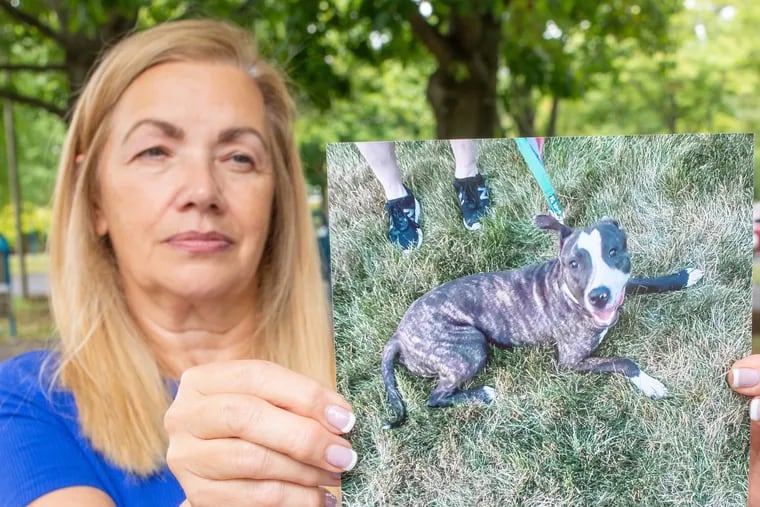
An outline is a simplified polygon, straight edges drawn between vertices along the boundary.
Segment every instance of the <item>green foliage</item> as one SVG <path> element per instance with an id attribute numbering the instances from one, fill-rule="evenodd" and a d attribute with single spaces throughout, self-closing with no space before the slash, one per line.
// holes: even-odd
<path id="1" fill-rule="evenodd" d="M 313 184 L 326 185 L 325 148 L 327 143 L 342 141 L 397 139 L 421 139 L 434 137 L 432 113 L 423 97 L 427 69 L 423 66 L 404 67 L 396 61 L 385 61 L 375 67 L 359 66 L 352 77 L 353 85 L 352 93 L 348 97 L 334 100 L 330 111 L 323 111 L 313 107 L 304 107 L 296 126 L 296 133 L 308 179 Z"/>
<path id="2" fill-rule="evenodd" d="M 602 74 L 594 77 L 594 88 L 582 100 L 563 104 L 557 131 L 561 134 L 598 134 L 688 132 L 758 132 L 760 128 L 760 109 L 757 105 L 756 91 L 760 84 L 760 68 L 754 55 L 760 54 L 760 42 L 753 34 L 760 21 L 760 5 L 750 0 L 737 0 L 717 9 L 709 3 L 699 2 L 693 7 L 672 16 L 670 38 L 676 46 L 670 51 L 644 52 L 631 45 L 623 45 L 613 64 L 619 71 L 614 74 Z M 760 170 L 760 154 L 756 137 L 755 170 Z M 696 33 L 699 25 L 704 26 L 706 38 L 700 39 Z M 735 17 L 728 15 L 727 7 L 735 8 Z M 755 199 L 760 198 L 760 189 L 755 189 Z"/>
<path id="3" fill-rule="evenodd" d="M 50 205 L 55 179 L 55 173 L 59 155 L 65 133 L 65 125 L 60 118 L 44 111 L 26 106 L 14 105 L 15 132 L 19 182 L 21 189 L 22 209 L 22 224 L 24 232 L 37 232 L 45 238 L 50 225 Z M 9 186 L 4 124 L 0 123 L 0 232 L 15 246 L 16 232 Z"/>
<path id="4" fill-rule="evenodd" d="M 36 206 L 29 202 L 23 202 L 21 217 L 23 228 L 25 234 L 37 232 L 44 242 L 50 227 L 51 219 L 51 212 L 49 207 L 40 206 Z M 14 210 L 11 204 L 7 204 L 0 209 L 0 231 L 6 238 L 10 244 L 11 248 L 15 249 L 17 240 L 15 225 L 15 219 Z"/>
<path id="5" fill-rule="evenodd" d="M 760 112 L 755 97 L 760 82 L 759 43 L 753 32 L 760 21 L 760 6 L 750 0 L 734 0 L 736 16 L 731 20 L 720 15 L 724 7 L 697 1 L 694 9 L 681 9 L 682 1 L 556 1 L 468 2 L 448 0 L 430 3 L 433 13 L 421 19 L 444 37 L 460 24 L 490 16 L 500 21 L 497 85 L 501 130 L 495 134 L 516 133 L 519 123 L 533 125 L 539 135 L 551 128 L 551 100 L 561 98 L 555 132 L 566 134 L 683 132 L 698 131 L 758 131 Z M 103 46 L 100 34 L 113 18 L 131 20 L 142 29 L 166 20 L 206 16 L 229 19 L 255 32 L 262 53 L 289 74 L 300 112 L 296 133 L 309 182 L 324 186 L 324 145 L 334 141 L 430 138 L 436 136 L 435 119 L 426 95 L 429 78 L 439 65 L 409 21 L 419 7 L 415 2 L 340 0 L 323 0 L 318 2 L 219 0 L 209 2 L 166 0 L 147 3 L 124 0 L 109 3 L 66 0 L 54 4 L 38 0 L 21 2 L 19 8 L 51 29 L 98 44 L 86 50 L 97 53 Z M 16 105 L 15 109 L 23 200 L 42 207 L 49 201 L 64 125 L 58 118 L 35 107 Z M 12 64 L 54 65 L 66 62 L 65 45 L 0 8 L 0 53 Z M 72 90 L 69 73 L 57 68 L 45 72 L 13 71 L 11 79 L 0 74 L 0 85 L 65 110 Z M 458 80 L 468 78 L 471 72 L 461 59 L 449 66 Z M 697 23 L 705 24 L 709 39 L 700 42 L 693 34 Z M 8 202 L 7 177 L 0 177 L 0 204 Z M 5 145 L 0 142 L 0 169 L 5 167 Z"/>
<path id="6" fill-rule="evenodd" d="M 543 97 L 580 98 L 594 85 L 593 76 L 602 73 L 610 74 L 618 70 L 614 64 L 622 43 L 634 44 L 646 51 L 666 50 L 672 46 L 667 30 L 670 17 L 681 7 L 677 0 L 597 1 L 587 0 L 559 1 L 465 2 L 454 0 L 426 3 L 433 12 L 417 15 L 415 3 L 390 1 L 362 2 L 356 0 L 346 5 L 342 12 L 351 14 L 365 31 L 363 38 L 349 37 L 346 44 L 357 57 L 373 62 L 390 59 L 413 63 L 432 61 L 459 82 L 473 76 L 472 59 L 481 57 L 483 52 L 476 42 L 489 23 L 496 23 L 500 29 L 494 40 L 487 41 L 498 46 L 498 94 L 506 116 L 502 126 L 508 128 L 511 120 L 523 130 L 533 130 L 533 101 Z M 497 68 L 485 70 L 494 74 L 483 79 L 496 79 Z"/>

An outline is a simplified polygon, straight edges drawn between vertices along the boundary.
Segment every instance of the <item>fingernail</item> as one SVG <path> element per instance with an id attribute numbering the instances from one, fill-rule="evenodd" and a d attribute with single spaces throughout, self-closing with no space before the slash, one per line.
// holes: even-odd
<path id="1" fill-rule="evenodd" d="M 358 459 L 356 452 L 349 448 L 338 445 L 331 445 L 327 448 L 326 455 L 326 461 L 332 465 L 345 471 L 349 471 L 354 468 Z"/>
<path id="2" fill-rule="evenodd" d="M 750 419 L 753 421 L 760 421 L 760 398 L 754 398 L 750 404 Z"/>
<path id="3" fill-rule="evenodd" d="M 325 499 L 324 503 L 325 507 L 337 507 L 337 498 L 329 492 L 325 492 L 324 499 L 325 497 Z"/>
<path id="4" fill-rule="evenodd" d="M 354 414 L 341 407 L 334 405 L 329 405 L 326 410 L 326 415 L 328 422 L 342 433 L 348 433 L 354 426 L 356 419 Z"/>
<path id="5" fill-rule="evenodd" d="M 339 472 L 329 472 L 329 474 L 333 479 L 338 480 L 342 480 L 342 474 Z"/>
<path id="6" fill-rule="evenodd" d="M 752 387 L 760 382 L 760 372 L 754 369 L 742 368 L 736 368 L 732 370 L 732 382 L 731 387 L 736 388 Z"/>

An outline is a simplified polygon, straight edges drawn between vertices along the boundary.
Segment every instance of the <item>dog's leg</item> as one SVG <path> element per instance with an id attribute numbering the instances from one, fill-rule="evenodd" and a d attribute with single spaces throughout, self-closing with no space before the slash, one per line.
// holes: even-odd
<path id="1" fill-rule="evenodd" d="M 695 284 L 703 277 L 703 271 L 696 269 L 690 268 L 671 275 L 649 278 L 630 278 L 626 286 L 626 291 L 630 294 L 641 294 L 660 293 L 680 290 Z"/>
<path id="2" fill-rule="evenodd" d="M 456 387 L 447 384 L 439 383 L 435 389 L 431 394 L 428 401 L 429 407 L 447 407 L 456 404 L 478 401 L 488 404 L 495 398 L 495 389 L 489 386 L 485 386 L 461 391 L 456 390 Z"/>
<path id="3" fill-rule="evenodd" d="M 646 395 L 654 399 L 658 399 L 667 395 L 667 389 L 662 383 L 643 372 L 635 362 L 628 358 L 622 357 L 601 358 L 591 357 L 578 357 L 577 351 L 563 351 L 563 347 L 558 347 L 560 364 L 580 372 L 615 373 L 622 373 Z"/>
<path id="4" fill-rule="evenodd" d="M 428 403 L 429 407 L 446 407 L 454 404 L 478 401 L 489 403 L 495 398 L 495 391 L 492 387 L 486 386 L 465 390 L 459 390 L 458 387 L 472 378 L 483 368 L 487 360 L 488 348 L 485 337 L 479 332 L 470 329 L 465 336 L 451 343 L 451 347 L 444 347 L 436 355 L 435 359 L 438 365 L 438 373 L 439 383 L 429 397 Z"/>

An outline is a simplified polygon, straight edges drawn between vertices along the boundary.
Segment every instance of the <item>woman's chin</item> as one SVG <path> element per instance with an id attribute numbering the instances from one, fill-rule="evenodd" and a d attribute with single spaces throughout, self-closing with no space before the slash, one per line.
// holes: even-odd
<path id="1" fill-rule="evenodd" d="M 219 303 L 234 298 L 239 298 L 243 294 L 253 294 L 254 283 L 252 279 L 246 282 L 246 278 L 237 273 L 217 273 L 204 276 L 200 273 L 190 276 L 182 275 L 166 280 L 163 286 L 166 292 L 189 302 L 202 302 Z"/>

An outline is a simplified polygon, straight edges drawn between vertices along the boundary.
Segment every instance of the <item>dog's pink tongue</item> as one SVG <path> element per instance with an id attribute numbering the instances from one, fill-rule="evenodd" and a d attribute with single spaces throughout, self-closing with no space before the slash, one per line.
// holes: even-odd
<path id="1" fill-rule="evenodd" d="M 594 317 L 597 323 L 604 325 L 609 324 L 612 320 L 619 307 L 622 303 L 625 293 L 624 289 L 617 301 L 614 305 L 598 311 L 594 312 Z"/>
<path id="2" fill-rule="evenodd" d="M 594 315 L 597 321 L 604 324 L 610 322 L 612 318 L 617 310 L 617 306 L 613 306 L 602 310 L 596 311 Z"/>

